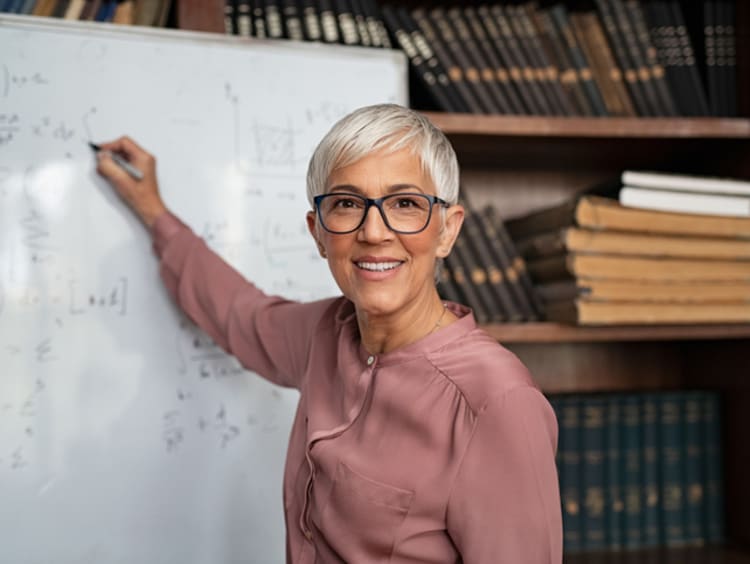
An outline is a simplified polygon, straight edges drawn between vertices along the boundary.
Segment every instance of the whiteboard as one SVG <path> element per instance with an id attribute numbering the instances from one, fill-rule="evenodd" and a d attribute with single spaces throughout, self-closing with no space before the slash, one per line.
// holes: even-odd
<path id="1" fill-rule="evenodd" d="M 104 141 L 126 133 L 156 155 L 164 199 L 208 244 L 266 291 L 306 301 L 339 293 L 305 228 L 305 171 L 312 150 L 334 121 L 358 106 L 381 102 L 407 103 L 407 64 L 401 52 L 300 43 L 268 42 L 173 30 L 155 30 L 2 15 L 0 29 L 0 563 L 187 563 L 284 562 L 281 473 L 298 393 L 277 388 L 244 371 L 180 314 L 163 290 L 147 232 L 96 172 L 88 140 Z"/>

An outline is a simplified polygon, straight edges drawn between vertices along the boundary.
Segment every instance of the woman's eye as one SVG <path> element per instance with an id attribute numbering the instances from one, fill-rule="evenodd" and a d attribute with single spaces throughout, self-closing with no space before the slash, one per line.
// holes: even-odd
<path id="1" fill-rule="evenodd" d="M 341 197 L 336 199 L 334 203 L 334 207 L 341 208 L 352 208 L 362 206 L 356 199 L 352 198 Z"/>

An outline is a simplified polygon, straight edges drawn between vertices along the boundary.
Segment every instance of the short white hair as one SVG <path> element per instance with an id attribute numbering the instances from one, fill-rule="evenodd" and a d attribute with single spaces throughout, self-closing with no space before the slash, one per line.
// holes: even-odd
<path id="1" fill-rule="evenodd" d="M 408 146 L 420 160 L 424 169 L 429 175 L 436 188 L 436 195 L 451 204 L 457 203 L 459 191 L 459 168 L 454 149 L 445 135 L 424 116 L 415 111 L 396 104 L 379 104 L 360 108 L 339 120 L 321 140 L 310 159 L 307 175 L 307 196 L 312 208 L 314 197 L 325 193 L 329 176 L 335 170 L 352 164 L 372 153 L 384 149 L 391 153 Z"/>

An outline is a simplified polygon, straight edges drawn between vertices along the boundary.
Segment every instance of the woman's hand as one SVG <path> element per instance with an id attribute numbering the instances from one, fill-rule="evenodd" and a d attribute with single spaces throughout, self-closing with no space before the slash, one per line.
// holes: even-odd
<path id="1" fill-rule="evenodd" d="M 121 137 L 113 141 L 99 144 L 101 150 L 97 152 L 97 171 L 112 184 L 119 196 L 124 200 L 147 227 L 151 228 L 157 217 L 168 210 L 160 196 L 156 172 L 156 159 L 128 137 Z M 117 153 L 143 173 L 143 178 L 139 180 L 135 179 L 111 159 L 111 153 Z"/>

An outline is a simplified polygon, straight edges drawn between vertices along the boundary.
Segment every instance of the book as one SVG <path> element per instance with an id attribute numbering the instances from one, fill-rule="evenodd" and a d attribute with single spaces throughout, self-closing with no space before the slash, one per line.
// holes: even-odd
<path id="1" fill-rule="evenodd" d="M 623 439 L 624 415 L 621 410 L 622 402 L 619 394 L 611 394 L 604 397 L 605 407 L 605 467 L 606 471 L 605 484 L 605 545 L 608 550 L 620 550 L 624 545 L 624 538 L 625 526 L 624 521 L 625 503 L 624 499 L 625 475 L 623 467 L 626 462 Z"/>
<path id="2" fill-rule="evenodd" d="M 223 20 L 224 24 L 224 33 L 228 35 L 237 35 L 237 25 L 236 14 L 237 0 L 224 0 Z"/>
<path id="3" fill-rule="evenodd" d="M 475 39 L 488 63 L 503 94 L 504 99 L 508 107 L 506 112 L 519 115 L 528 113 L 505 65 L 502 60 L 494 42 L 482 22 L 475 8 L 471 6 L 464 6 L 463 13 L 467 24 L 471 28 L 471 32 Z"/>
<path id="4" fill-rule="evenodd" d="M 608 115 L 617 116 L 635 116 L 636 113 L 624 83 L 622 71 L 615 61 L 596 12 L 588 11 L 570 14 L 570 24 L 582 51 L 590 65 L 593 80 L 598 88 Z"/>
<path id="5" fill-rule="evenodd" d="M 583 277 L 606 279 L 668 282 L 672 281 L 685 282 L 693 281 L 738 282 L 745 282 L 750 279 L 750 261 L 735 261 L 688 259 L 615 255 L 590 255 L 578 253 L 569 253 L 564 255 L 543 258 L 527 261 L 527 268 L 533 280 L 537 282 Z"/>
<path id="6" fill-rule="evenodd" d="M 582 496 L 583 489 L 581 476 L 582 464 L 581 450 L 582 416 L 582 400 L 576 395 L 558 397 L 557 402 L 560 411 L 559 420 L 559 444 L 558 448 L 560 461 L 559 476 L 563 524 L 563 547 L 565 553 L 580 551 L 583 547 L 582 505 L 583 501 Z"/>
<path id="7" fill-rule="evenodd" d="M 511 293 L 510 284 L 505 275 L 501 264 L 492 253 L 491 238 L 485 230 L 481 215 L 472 209 L 464 200 L 463 204 L 467 211 L 465 217 L 462 231 L 465 235 L 469 246 L 477 260 L 478 265 L 486 272 L 487 283 L 491 290 L 502 315 L 497 317 L 509 321 L 519 321 L 524 319 L 524 314 Z"/>
<path id="8" fill-rule="evenodd" d="M 275 39 L 280 39 L 285 37 L 285 32 L 279 2 L 279 0 L 264 0 L 264 7 L 265 29 L 268 38 Z"/>
<path id="9" fill-rule="evenodd" d="M 244 37 L 250 37 L 253 33 L 253 8 L 251 0 L 237 0 L 236 8 L 235 9 L 236 31 L 237 35 Z M 263 29 L 265 29 L 265 25 L 263 23 Z"/>
<path id="10" fill-rule="evenodd" d="M 360 0 L 365 11 L 367 24 L 374 46 L 385 48 L 391 48 L 391 42 L 382 19 L 381 13 L 376 0 Z"/>
<path id="11" fill-rule="evenodd" d="M 341 42 L 345 45 L 360 45 L 360 39 L 355 19 L 352 10 L 350 0 L 333 0 L 333 6 L 340 33 Z"/>
<path id="12" fill-rule="evenodd" d="M 641 445 L 642 449 L 641 500 L 642 519 L 641 524 L 641 547 L 653 547 L 659 545 L 660 541 L 660 496 L 661 498 L 659 471 L 660 461 L 660 424 L 659 411 L 660 394 L 654 393 L 643 393 L 641 397 Z"/>
<path id="13" fill-rule="evenodd" d="M 337 18 L 332 5 L 331 0 L 318 0 L 320 22 L 321 24 L 323 41 L 327 43 L 338 43 L 340 38 L 339 29 L 337 21 Z"/>
<path id="14" fill-rule="evenodd" d="M 687 214 L 649 210 L 622 206 L 614 199 L 591 195 L 585 195 L 564 201 L 560 204 L 507 220 L 505 224 L 512 238 L 518 240 L 545 231 L 549 231 L 569 226 L 575 226 L 598 230 L 606 229 L 649 233 L 676 234 L 750 239 L 750 219 L 746 218 Z"/>
<path id="15" fill-rule="evenodd" d="M 684 494 L 684 531 L 686 544 L 700 546 L 705 544 L 705 529 L 703 525 L 703 519 L 706 511 L 705 504 L 704 448 L 705 450 L 703 427 L 703 392 L 695 391 L 683 392 L 684 456 L 683 460 Z"/>
<path id="16" fill-rule="evenodd" d="M 304 40 L 304 35 L 301 17 L 298 5 L 296 0 L 282 0 L 281 5 L 281 13 L 286 31 L 286 36 L 288 39 L 300 41 Z"/>
<path id="17" fill-rule="evenodd" d="M 579 277 L 573 280 L 556 281 L 537 284 L 537 292 L 545 302 L 552 302 L 584 298 L 591 301 L 638 302 L 696 303 L 707 303 L 744 304 L 750 302 L 750 281 L 724 283 L 685 281 L 643 281 L 602 279 L 586 277 Z"/>
<path id="18" fill-rule="evenodd" d="M 720 216 L 743 217 L 750 217 L 750 196 L 741 196 L 692 192 L 646 188 L 631 186 L 623 186 L 620 191 L 619 202 L 624 206 L 644 209 L 691 214 L 708 214 Z"/>
<path id="19" fill-rule="evenodd" d="M 37 0 L 37 1 L 31 13 L 32 15 L 37 16 L 47 17 L 51 16 L 54 10 L 56 4 L 56 0 Z"/>
<path id="20" fill-rule="evenodd" d="M 603 25 L 607 39 L 617 62 L 623 73 L 628 91 L 639 116 L 650 116 L 655 115 L 654 110 L 649 103 L 646 94 L 643 89 L 643 76 L 639 77 L 638 69 L 626 45 L 608 0 L 594 0 Z"/>
<path id="21" fill-rule="evenodd" d="M 301 13 L 302 26 L 305 40 L 310 41 L 322 41 L 322 30 L 317 7 L 316 0 L 303 0 L 300 7 Z"/>
<path id="22" fill-rule="evenodd" d="M 642 473 L 641 413 L 640 400 L 638 394 L 627 394 L 619 398 L 620 407 L 621 431 L 620 441 L 621 447 L 621 466 L 622 492 L 624 504 L 622 520 L 622 540 L 624 548 L 633 549 L 640 548 L 642 541 L 642 501 L 641 497 L 642 487 L 641 483 Z"/>
<path id="23" fill-rule="evenodd" d="M 134 12 L 135 0 L 122 0 L 124 1 L 118 2 L 113 19 L 113 22 L 117 24 L 132 25 L 134 20 Z"/>
<path id="24" fill-rule="evenodd" d="M 433 8 L 428 13 L 430 21 L 434 26 L 436 34 L 451 53 L 454 60 L 460 68 L 470 88 L 480 112 L 478 113 L 499 113 L 499 109 L 482 80 L 481 74 L 475 63 L 471 58 L 464 45 L 455 32 L 443 8 Z"/>
<path id="25" fill-rule="evenodd" d="M 605 514 L 606 498 L 605 494 L 606 474 L 606 401 L 604 397 L 592 396 L 582 402 L 582 421 L 581 442 L 582 458 L 581 462 L 582 478 L 582 508 L 581 523 L 583 539 L 583 547 L 587 550 L 600 550 L 606 548 L 606 527 Z"/>
<path id="26" fill-rule="evenodd" d="M 443 265 L 441 265 L 437 285 L 438 292 L 441 298 L 456 303 L 462 303 L 463 299 L 454 281 L 451 276 L 450 270 Z"/>
<path id="27" fill-rule="evenodd" d="M 413 19 L 422 33 L 422 35 L 440 63 L 446 69 L 446 73 L 456 93 L 460 97 L 468 111 L 475 113 L 483 113 L 484 111 L 466 77 L 462 67 L 458 62 L 453 53 L 443 41 L 424 9 L 414 9 L 411 13 Z"/>
<path id="28" fill-rule="evenodd" d="M 85 6 L 85 0 L 71 0 L 63 16 L 64 19 L 78 20 L 82 11 Z"/>
<path id="29" fill-rule="evenodd" d="M 703 176 L 641 170 L 624 170 L 621 175 L 621 181 L 623 185 L 670 190 L 697 192 L 706 192 L 726 194 L 746 195 L 750 196 L 750 181 L 723 177 Z"/>
<path id="30" fill-rule="evenodd" d="M 705 462 L 704 466 L 705 476 L 705 497 L 706 509 L 704 522 L 705 526 L 706 542 L 711 543 L 721 543 L 725 541 L 724 481 L 723 477 L 722 444 L 722 426 L 721 422 L 722 408 L 722 399 L 718 392 L 705 392 L 702 413 L 703 417 Z"/>
<path id="31" fill-rule="evenodd" d="M 460 291 L 464 291 L 466 286 L 472 286 L 474 292 L 480 300 L 478 306 L 482 311 L 488 322 L 502 322 L 507 320 L 508 312 L 504 309 L 494 284 L 486 268 L 477 252 L 477 248 L 470 243 L 470 237 L 478 237 L 479 234 L 470 229 L 462 229 L 455 241 L 452 253 L 456 255 L 457 260 L 462 264 L 465 275 L 465 285 L 460 287 Z M 469 224 L 475 223 L 473 220 L 469 220 Z"/>
<path id="32" fill-rule="evenodd" d="M 674 393 L 665 393 L 660 396 L 659 407 L 660 443 L 660 466 L 659 470 L 661 495 L 660 500 L 661 544 L 668 546 L 683 546 L 685 542 L 685 530 L 683 517 L 684 503 L 684 480 L 683 469 L 685 453 L 683 435 L 683 408 L 680 394 Z"/>
<path id="33" fill-rule="evenodd" d="M 538 234 L 516 241 L 517 250 L 528 260 L 562 254 L 568 252 L 577 252 L 595 254 L 634 255 L 658 257 L 693 258 L 736 260 L 750 260 L 750 240 L 709 237 L 675 236 L 608 230 L 597 230 L 570 227 Z"/>
<path id="34" fill-rule="evenodd" d="M 570 301 L 549 302 L 545 306 L 545 314 L 548 320 L 564 323 L 595 326 L 612 325 L 697 324 L 726 323 L 750 323 L 750 304 L 698 303 L 688 305 L 680 303 L 628 302 L 604 302 L 590 301 L 583 298 Z"/>
<path id="35" fill-rule="evenodd" d="M 535 9 L 530 13 L 535 25 L 540 42 L 550 62 L 556 67 L 560 84 L 574 108 L 574 115 L 593 115 L 594 113 L 579 80 L 578 73 L 568 53 L 567 49 L 550 16 L 547 9 Z"/>
<path id="36" fill-rule="evenodd" d="M 576 68 L 581 86 L 585 92 L 594 116 L 607 116 L 606 105 L 598 86 L 593 78 L 591 66 L 574 33 L 570 20 L 568 11 L 563 4 L 555 4 L 548 11 L 549 15 L 565 45 L 571 60 Z"/>
<path id="37" fill-rule="evenodd" d="M 476 20 L 487 35 L 488 40 L 493 48 L 501 68 L 505 71 L 502 75 L 507 75 L 509 82 L 509 89 L 517 93 L 517 98 L 523 110 L 522 114 L 539 114 L 541 110 L 535 100 L 535 95 L 531 90 L 514 55 L 507 43 L 488 5 L 480 5 L 475 8 L 467 6 L 464 11 L 471 14 L 476 13 Z"/>
<path id="38" fill-rule="evenodd" d="M 357 32 L 359 39 L 359 44 L 365 47 L 375 46 L 379 46 L 379 39 L 375 38 L 375 44 L 373 41 L 367 24 L 366 15 L 364 4 L 361 0 L 351 0 L 351 10 L 357 30 Z"/>
<path id="39" fill-rule="evenodd" d="M 455 245 L 453 251 L 444 260 L 444 265 L 448 270 L 455 287 L 461 295 L 460 303 L 463 303 L 472 309 L 476 322 L 481 324 L 490 322 L 490 316 L 477 292 L 475 286 L 470 282 L 468 269 L 464 266 L 462 258 L 456 251 Z"/>

